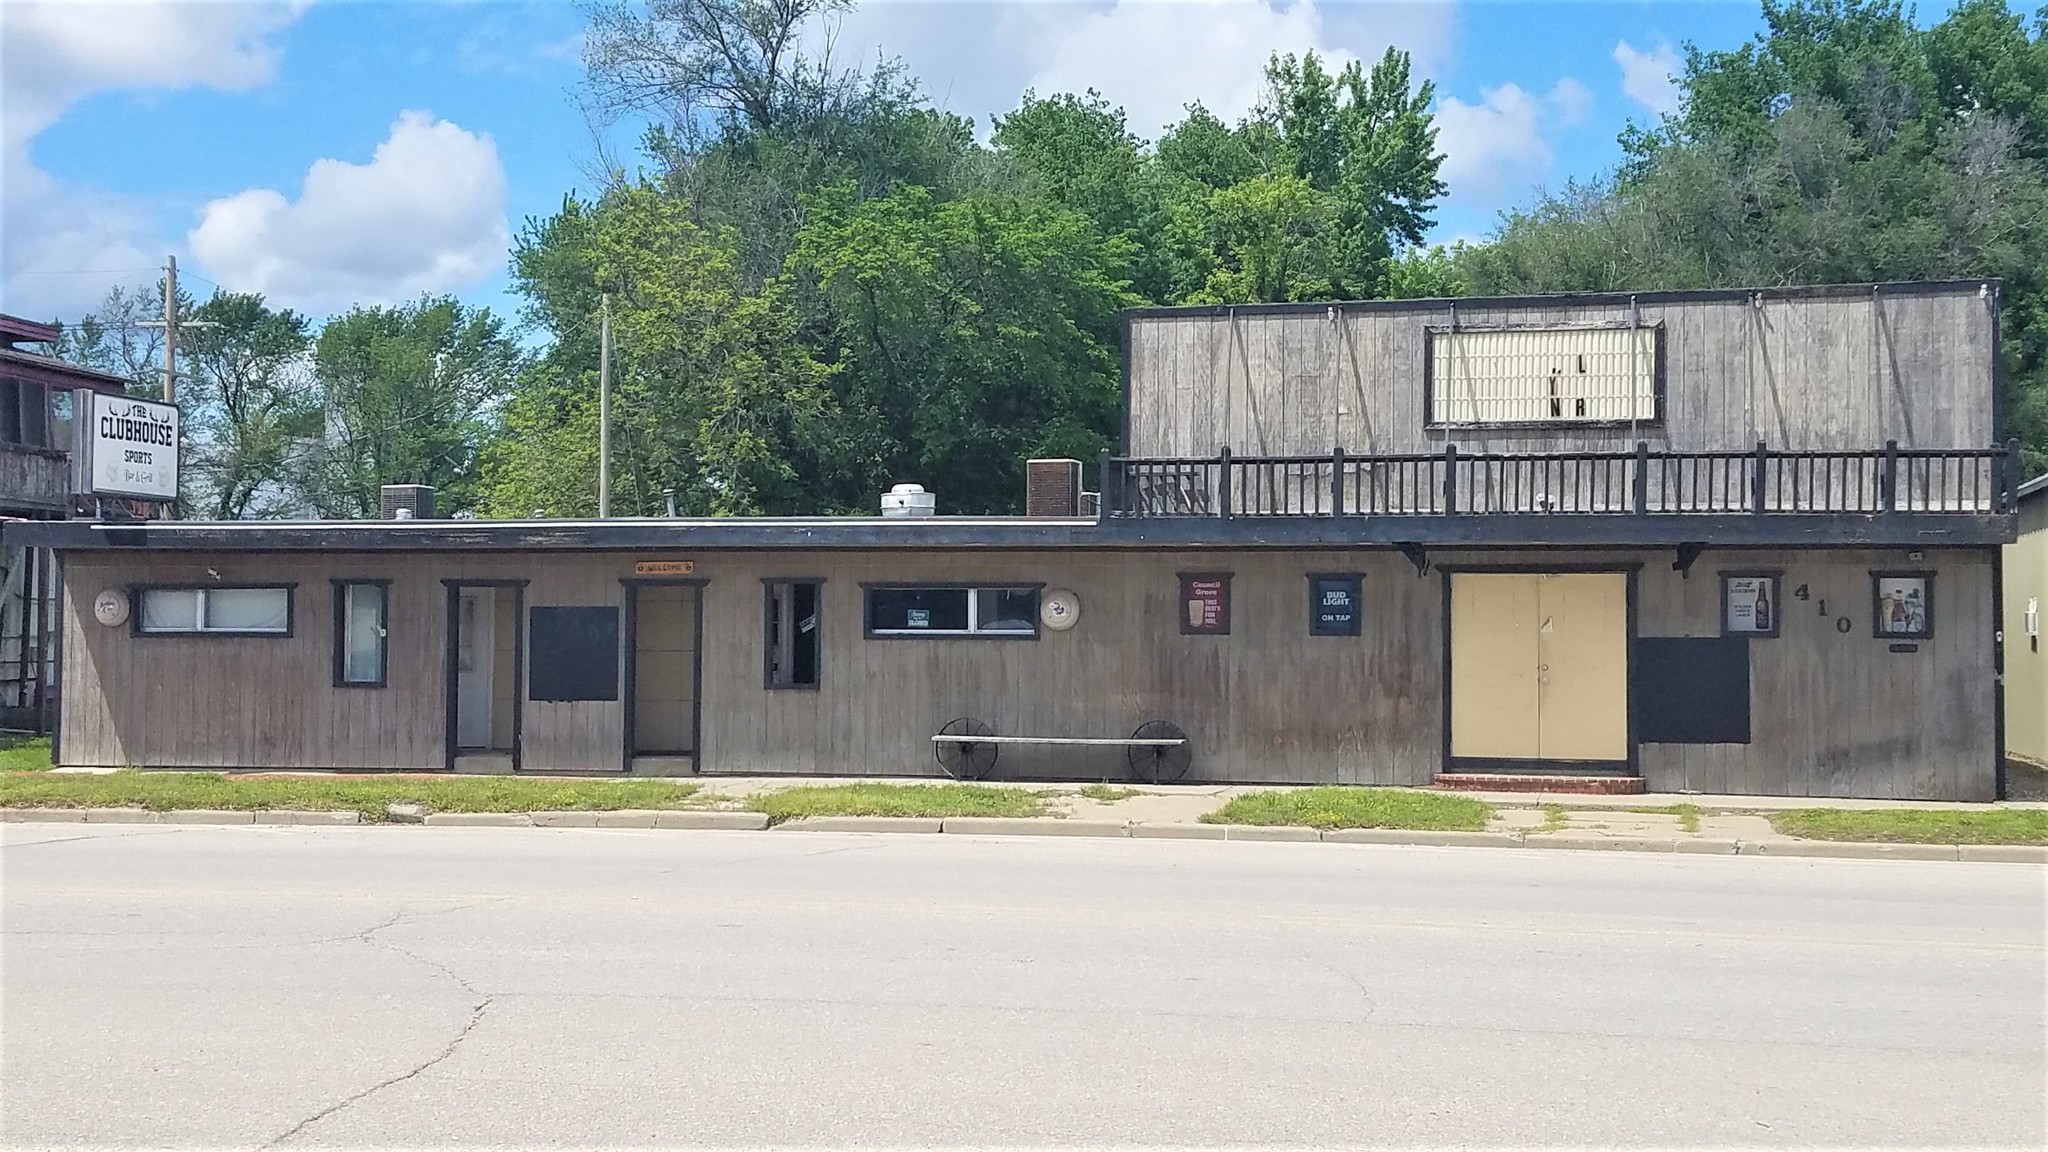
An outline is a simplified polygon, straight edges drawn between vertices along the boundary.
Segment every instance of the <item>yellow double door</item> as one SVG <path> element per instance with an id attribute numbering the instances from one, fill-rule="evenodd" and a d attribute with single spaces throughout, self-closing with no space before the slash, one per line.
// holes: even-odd
<path id="1" fill-rule="evenodd" d="M 1454 758 L 1532 761 L 1626 761 L 1628 757 L 1628 579 L 1625 573 L 1525 573 L 1453 572 L 1451 579 L 1451 753 Z"/>

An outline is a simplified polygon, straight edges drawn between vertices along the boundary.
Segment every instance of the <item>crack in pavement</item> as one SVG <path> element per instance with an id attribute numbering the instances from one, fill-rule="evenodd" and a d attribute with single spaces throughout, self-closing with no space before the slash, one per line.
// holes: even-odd
<path id="1" fill-rule="evenodd" d="M 142 831 L 117 833 L 91 834 L 41 840 L 17 841 L 0 844 L 0 850 L 21 848 L 86 841 L 106 841 L 144 836 L 155 836 L 172 835 L 189 830 L 185 828 L 176 828 L 164 829 L 159 828 Z"/>
<path id="2" fill-rule="evenodd" d="M 397 953 L 434 970 L 452 981 L 476 999 L 465 1022 L 444 1047 L 430 1058 L 401 1073 L 369 1086 L 307 1117 L 263 1144 L 263 1148 L 276 1148 L 314 1124 L 385 1089 L 417 1077 L 429 1069 L 451 1058 L 480 1023 L 497 998 L 494 994 L 480 990 L 448 966 L 397 944 L 375 938 L 377 934 L 395 926 L 406 918 L 409 910 L 402 907 L 389 918 L 352 936 L 336 938 L 336 943 L 352 939 Z M 422 915 L 439 915 L 496 901 L 478 901 L 429 912 Z"/>

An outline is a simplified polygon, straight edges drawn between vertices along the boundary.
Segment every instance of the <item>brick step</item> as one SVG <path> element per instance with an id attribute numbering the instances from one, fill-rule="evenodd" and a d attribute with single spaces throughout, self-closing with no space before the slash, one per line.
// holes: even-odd
<path id="1" fill-rule="evenodd" d="M 1448 790 L 1613 795 L 1633 795 L 1646 793 L 1645 781 L 1641 776 L 1602 775 L 1451 773 L 1437 773 L 1434 778 L 1435 787 Z"/>

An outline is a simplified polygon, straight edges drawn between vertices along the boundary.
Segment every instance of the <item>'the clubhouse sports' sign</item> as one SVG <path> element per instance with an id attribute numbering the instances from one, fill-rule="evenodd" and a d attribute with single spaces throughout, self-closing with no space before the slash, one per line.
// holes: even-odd
<path id="1" fill-rule="evenodd" d="M 93 392 L 87 408 L 85 434 L 81 439 L 87 455 L 86 484 L 93 493 L 149 500 L 173 500 L 178 493 L 179 413 L 176 406 Z"/>

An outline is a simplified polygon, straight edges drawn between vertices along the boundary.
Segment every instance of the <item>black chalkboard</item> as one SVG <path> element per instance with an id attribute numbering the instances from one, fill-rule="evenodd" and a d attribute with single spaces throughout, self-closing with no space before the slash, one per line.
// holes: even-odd
<path id="1" fill-rule="evenodd" d="M 1749 636 L 1733 635 L 1724 637 L 1639 637 L 1636 642 L 1632 684 L 1639 742 L 1690 744 L 1751 742 Z"/>
<path id="2" fill-rule="evenodd" d="M 548 702 L 589 701 L 616 701 L 619 697 L 619 610 L 613 607 L 535 607 L 530 610 L 528 677 L 530 700 Z"/>

